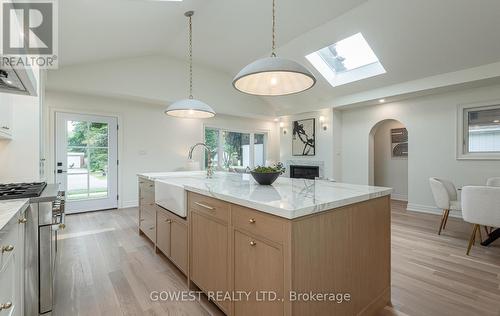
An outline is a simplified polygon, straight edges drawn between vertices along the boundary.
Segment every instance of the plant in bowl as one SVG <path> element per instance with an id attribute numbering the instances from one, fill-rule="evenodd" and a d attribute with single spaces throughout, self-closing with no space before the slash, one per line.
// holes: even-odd
<path id="1" fill-rule="evenodd" d="M 255 180 L 261 185 L 271 185 L 279 176 L 285 172 L 285 169 L 280 161 L 279 163 L 267 167 L 263 166 L 258 166 L 252 170 L 250 172 Z"/>

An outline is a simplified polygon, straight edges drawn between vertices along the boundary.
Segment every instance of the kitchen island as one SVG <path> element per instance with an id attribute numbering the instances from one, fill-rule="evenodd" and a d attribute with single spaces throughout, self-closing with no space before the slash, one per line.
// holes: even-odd
<path id="1" fill-rule="evenodd" d="M 162 187 L 180 187 L 186 192 L 184 197 L 172 196 L 173 201 L 185 198 L 188 232 L 186 273 L 189 285 L 194 289 L 199 288 L 228 315 L 375 315 L 385 306 L 390 304 L 390 195 L 392 189 L 315 180 L 280 178 L 271 186 L 259 186 L 249 175 L 217 173 L 213 179 L 207 179 L 198 174 L 155 178 L 155 192 Z M 143 181 L 148 178 L 145 174 L 140 177 Z"/>

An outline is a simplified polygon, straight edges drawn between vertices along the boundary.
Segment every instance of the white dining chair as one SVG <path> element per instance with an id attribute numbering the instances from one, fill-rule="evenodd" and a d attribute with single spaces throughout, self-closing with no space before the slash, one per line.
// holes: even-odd
<path id="1" fill-rule="evenodd" d="M 492 227 L 500 227 L 500 187 L 484 186 L 466 186 L 462 188 L 462 194 L 461 198 L 462 202 L 462 213 L 464 221 L 474 224 L 473 229 L 469 242 L 467 250 L 467 255 L 469 255 L 471 249 L 475 242 L 477 233 L 481 241 L 482 238 L 480 230 L 480 225 Z"/>
<path id="2" fill-rule="evenodd" d="M 500 187 L 500 177 L 492 177 L 488 179 L 487 180 L 487 184 L 485 185 L 492 187 Z"/>
<path id="3" fill-rule="evenodd" d="M 457 191 L 453 183 L 447 180 L 432 177 L 429 180 L 430 185 L 435 201 L 437 207 L 443 210 L 442 217 L 438 232 L 438 235 L 440 235 L 442 230 L 445 229 L 447 221 L 449 216 L 450 210 L 461 211 L 461 204 L 458 198 Z"/>

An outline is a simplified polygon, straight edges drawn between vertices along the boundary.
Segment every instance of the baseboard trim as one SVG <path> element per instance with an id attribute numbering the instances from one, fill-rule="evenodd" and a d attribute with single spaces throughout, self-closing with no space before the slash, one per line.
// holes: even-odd
<path id="1" fill-rule="evenodd" d="M 391 193 L 391 198 L 392 200 L 403 201 L 407 202 L 408 200 L 408 199 L 407 195 L 399 194 L 395 193 Z"/>
<path id="2" fill-rule="evenodd" d="M 412 203 L 408 203 L 407 208 L 408 211 L 423 213 L 432 214 L 441 216 L 443 212 L 444 211 L 433 206 L 424 205 Z M 451 211 L 449 215 L 450 216 L 456 218 L 462 218 L 462 213 L 459 211 Z"/>
<path id="3" fill-rule="evenodd" d="M 138 200 L 132 200 L 130 201 L 123 201 L 121 204 L 120 208 L 127 208 L 138 207 Z"/>

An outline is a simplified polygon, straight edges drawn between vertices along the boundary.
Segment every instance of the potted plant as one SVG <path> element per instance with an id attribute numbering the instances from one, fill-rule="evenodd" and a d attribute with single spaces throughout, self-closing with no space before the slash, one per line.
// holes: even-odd
<path id="1" fill-rule="evenodd" d="M 279 176 L 285 172 L 285 168 L 281 162 L 268 167 L 262 166 L 258 166 L 252 170 L 250 172 L 255 180 L 261 185 L 271 185 Z"/>

